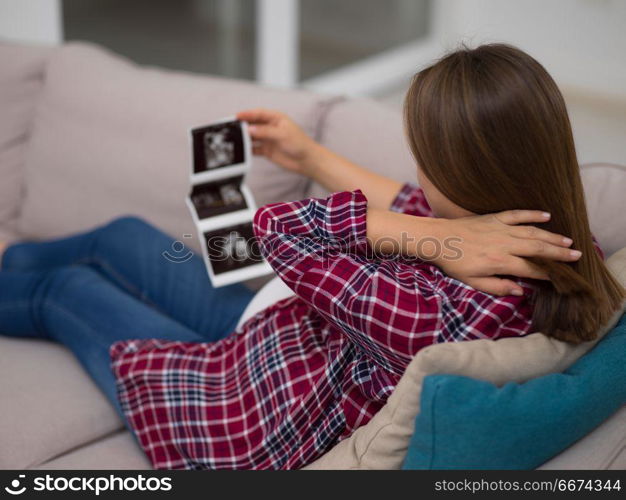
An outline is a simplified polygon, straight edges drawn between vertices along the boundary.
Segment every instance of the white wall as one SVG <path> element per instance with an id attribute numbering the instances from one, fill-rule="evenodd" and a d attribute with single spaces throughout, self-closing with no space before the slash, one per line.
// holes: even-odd
<path id="1" fill-rule="evenodd" d="M 464 42 L 472 46 L 490 42 L 508 42 L 526 51 L 541 62 L 557 82 L 565 97 L 573 129 L 578 157 L 580 163 L 597 162 L 611 162 L 626 165 L 626 45 L 626 0 L 436 0 L 433 24 L 433 42 L 437 47 L 438 56 Z M 407 85 L 399 85 L 395 90 L 380 96 L 381 100 L 399 109 Z"/>
<path id="2" fill-rule="evenodd" d="M 437 0 L 440 35 L 445 44 L 451 47 L 461 40 L 475 44 L 493 41 L 505 41 L 513 44 L 529 53 L 544 65 L 564 91 L 577 92 L 626 101 L 626 0 Z"/>
<path id="3" fill-rule="evenodd" d="M 0 0 L 0 39 L 29 43 L 56 44 L 62 42 L 62 21 L 60 0 Z"/>
<path id="4" fill-rule="evenodd" d="M 451 49 L 463 40 L 472 46 L 482 43 L 501 41 L 511 43 L 526 51 L 542 63 L 553 77 L 564 94 L 573 128 L 578 156 L 580 163 L 603 161 L 626 164 L 626 50 L 626 0 L 436 0 L 436 36 L 443 49 Z"/>

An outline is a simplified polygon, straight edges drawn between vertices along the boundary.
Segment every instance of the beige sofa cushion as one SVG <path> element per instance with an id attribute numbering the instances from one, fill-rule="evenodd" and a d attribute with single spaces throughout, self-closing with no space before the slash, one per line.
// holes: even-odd
<path id="1" fill-rule="evenodd" d="M 0 241 L 14 238 L 15 225 L 22 197 L 22 180 L 24 156 L 29 139 L 37 102 L 42 88 L 46 60 L 52 49 L 14 45 L 0 42 L 0 101 L 1 105 L 0 120 L 0 198 Z"/>
<path id="2" fill-rule="evenodd" d="M 45 87 L 41 97 L 26 162 L 25 180 L 26 194 L 18 227 L 27 237 L 40 238 L 53 237 L 88 228 L 123 214 L 134 214 L 144 217 L 175 236 L 193 232 L 193 224 L 184 201 L 187 192 L 190 161 L 188 129 L 233 114 L 242 109 L 260 106 L 284 109 L 309 133 L 316 133 L 320 98 L 307 92 L 278 90 L 261 87 L 245 82 L 139 67 L 122 58 L 90 45 L 70 43 L 54 53 L 49 61 Z M 248 181 L 259 205 L 291 197 L 302 197 L 306 179 L 286 172 L 265 160 L 256 158 Z"/>
<path id="3" fill-rule="evenodd" d="M 502 385 L 510 381 L 521 382 L 553 372 L 563 371 L 596 344 L 597 340 L 577 345 L 573 345 L 550 338 L 540 333 L 536 333 L 520 338 L 505 338 L 493 341 L 485 339 L 455 343 L 442 343 L 422 349 L 412 361 L 386 404 L 367 425 L 360 428 L 349 438 L 341 442 L 319 459 L 305 468 L 310 469 L 396 469 L 400 467 L 405 456 L 414 427 L 414 420 L 419 411 L 421 386 L 424 376 L 431 374 L 451 374 L 462 375 Z M 608 265 L 616 277 L 626 287 L 626 247 L 609 259 Z M 623 311 L 619 311 L 600 333 L 599 339 L 617 323 Z"/>
<path id="4" fill-rule="evenodd" d="M 20 469 L 32 467 L 74 448 L 107 435 L 123 427 L 123 423 L 109 402 L 83 370 L 69 350 L 57 344 L 46 341 L 0 337 L 0 402 L 2 409 L 0 413 L 0 469 Z"/>
<path id="5" fill-rule="evenodd" d="M 150 462 L 129 431 L 121 430 L 94 442 L 90 442 L 79 448 L 70 450 L 69 452 L 37 466 L 36 469 L 62 470 L 143 470 L 152 470 Z"/>

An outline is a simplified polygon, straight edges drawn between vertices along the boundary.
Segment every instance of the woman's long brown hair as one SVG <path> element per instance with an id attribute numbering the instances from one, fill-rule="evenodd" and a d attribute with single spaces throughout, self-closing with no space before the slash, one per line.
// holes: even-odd
<path id="1" fill-rule="evenodd" d="M 547 271 L 551 281 L 538 281 L 534 300 L 533 329 L 559 339 L 577 343 L 595 338 L 599 329 L 620 306 L 624 297 L 624 289 L 611 275 L 595 249 L 590 229 L 571 127 L 563 97 L 556 84 L 541 64 L 523 51 L 505 44 L 488 44 L 472 49 L 464 47 L 449 54 L 414 76 L 405 100 L 405 126 L 410 146 L 419 167 L 436 188 L 457 205 L 477 214 L 492 213 L 512 209 L 534 209 L 551 212 L 551 221 L 541 226 L 574 239 L 573 247 L 583 252 L 576 263 L 562 263 L 539 259 L 531 260 Z"/>

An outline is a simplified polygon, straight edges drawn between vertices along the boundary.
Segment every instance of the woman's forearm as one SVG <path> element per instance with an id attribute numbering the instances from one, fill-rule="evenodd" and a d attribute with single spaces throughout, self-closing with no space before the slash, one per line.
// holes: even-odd
<path id="1" fill-rule="evenodd" d="M 432 259 L 437 248 L 435 241 L 439 241 L 441 237 L 441 226 L 444 220 L 427 217 L 417 217 L 375 208 L 368 205 L 367 218 L 367 237 L 374 250 L 385 254 L 397 254 L 421 258 L 427 260 Z"/>
<path id="2" fill-rule="evenodd" d="M 273 110 L 261 109 L 253 109 L 239 112 L 236 117 L 249 123 L 249 130 L 253 143 L 253 151 L 255 155 L 261 155 L 288 170 L 308 176 L 332 192 L 353 191 L 359 188 L 367 196 L 370 206 L 388 210 L 403 184 L 371 172 L 330 151 L 305 133 L 296 123 L 284 114 Z"/>
<path id="3" fill-rule="evenodd" d="M 369 171 L 353 163 L 317 143 L 302 165 L 303 173 L 325 187 L 331 192 L 350 191 L 359 189 L 366 195 L 370 207 L 387 210 L 402 187 L 401 183 Z"/>

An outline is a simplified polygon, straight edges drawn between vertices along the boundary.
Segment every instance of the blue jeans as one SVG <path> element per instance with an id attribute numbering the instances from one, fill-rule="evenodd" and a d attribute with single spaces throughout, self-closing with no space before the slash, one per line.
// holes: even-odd
<path id="1" fill-rule="evenodd" d="M 59 240 L 37 243 L 18 243 L 7 248 L 2 260 L 0 275 L 0 333 L 9 336 L 47 339 L 61 343 L 68 347 L 125 420 L 117 398 L 116 383 L 110 367 L 109 346 L 117 340 L 156 338 L 170 340 L 196 342 L 211 342 L 221 339 L 233 331 L 243 311 L 254 294 L 241 283 L 216 289 L 211 286 L 203 261 L 195 255 L 188 260 L 176 263 L 164 257 L 162 252 L 181 249 L 174 246 L 173 239 L 137 218 L 126 217 L 118 219 L 95 230 Z"/>

